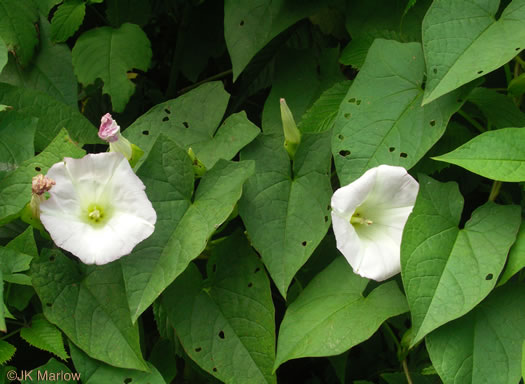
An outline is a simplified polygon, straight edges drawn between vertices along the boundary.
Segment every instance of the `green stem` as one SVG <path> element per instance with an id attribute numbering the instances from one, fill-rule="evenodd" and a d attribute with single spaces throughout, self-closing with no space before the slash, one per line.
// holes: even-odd
<path id="1" fill-rule="evenodd" d="M 525 60 L 523 60 L 519 55 L 515 57 L 516 63 L 519 64 L 525 71 Z"/>
<path id="2" fill-rule="evenodd" d="M 498 195 L 500 191 L 502 184 L 502 182 L 500 181 L 494 181 L 489 195 L 488 201 L 494 202 Z"/>
<path id="3" fill-rule="evenodd" d="M 483 126 L 470 116 L 462 110 L 459 110 L 458 113 L 461 116 L 466 120 L 481 133 L 484 133 L 486 130 Z"/>
<path id="4" fill-rule="evenodd" d="M 229 75 L 232 74 L 232 69 L 225 71 L 212 76 L 184 88 L 177 92 L 178 96 L 179 96 L 203 84 L 212 81 L 219 79 L 220 79 Z"/>
<path id="5" fill-rule="evenodd" d="M 408 384 L 413 384 L 413 382 L 410 375 L 407 364 L 406 360 L 405 358 L 402 362 L 403 370 L 405 374 L 406 378 Z"/>
<path id="6" fill-rule="evenodd" d="M 399 351 L 402 348 L 400 343 L 397 337 L 390 326 L 386 322 L 382 324 L 383 329 L 389 334 L 396 345 Z"/>
<path id="7" fill-rule="evenodd" d="M 506 63 L 504 66 L 505 77 L 506 79 L 507 85 L 510 84 L 511 81 L 513 77 L 510 68 L 509 63 Z"/>
<path id="8" fill-rule="evenodd" d="M 11 332 L 0 338 L 0 340 L 4 340 L 9 338 L 14 335 L 20 332 L 22 328 L 19 328 Z"/>

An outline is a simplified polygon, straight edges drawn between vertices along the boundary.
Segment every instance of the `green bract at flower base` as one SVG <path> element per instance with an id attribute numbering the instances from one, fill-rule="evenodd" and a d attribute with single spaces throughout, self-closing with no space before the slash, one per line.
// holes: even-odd
<path id="1" fill-rule="evenodd" d="M 419 187 L 418 183 L 410 176 L 404 168 L 386 165 L 381 165 L 366 172 L 358 179 L 352 183 L 337 190 L 334 194 L 331 201 L 332 211 L 332 223 L 338 248 L 353 268 L 355 273 L 367 278 L 382 281 L 387 279 L 400 272 L 400 246 L 404 226 L 414 206 Z"/>
<path id="2" fill-rule="evenodd" d="M 67 158 L 51 167 L 46 175 L 57 183 L 49 190 L 50 198 L 40 204 L 40 219 L 56 245 L 72 253 L 87 264 L 106 264 L 130 253 L 136 244 L 147 238 L 153 233 L 156 220 L 156 213 L 144 190 L 145 186 L 135 174 L 126 158 L 119 153 L 109 152 L 110 153 L 89 154 L 81 159 Z"/>

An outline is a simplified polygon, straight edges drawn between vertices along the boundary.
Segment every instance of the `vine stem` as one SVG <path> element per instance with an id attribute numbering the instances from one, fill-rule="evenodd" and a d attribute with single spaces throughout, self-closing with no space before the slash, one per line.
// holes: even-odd
<path id="1" fill-rule="evenodd" d="M 405 358 L 402 362 L 403 370 L 405 374 L 406 378 L 408 384 L 413 384 L 413 382 L 410 375 L 407 364 L 406 360 Z"/>
<path id="2" fill-rule="evenodd" d="M 216 80 L 227 76 L 231 74 L 232 74 L 232 69 L 229 69 L 229 70 L 222 72 L 202 80 L 178 91 L 177 93 L 179 96 L 201 85 L 210 81 Z"/>
<path id="3" fill-rule="evenodd" d="M 398 349 L 398 351 L 402 349 L 402 347 L 398 339 L 393 331 L 389 325 L 386 322 L 382 324 L 383 329 L 389 334 L 396 345 Z M 404 358 L 401 363 L 402 363 L 403 370 L 408 384 L 413 384 L 408 368 L 406 358 Z"/>
<path id="4" fill-rule="evenodd" d="M 19 328 L 11 332 L 0 338 L 0 340 L 4 340 L 7 339 L 12 336 L 20 332 L 22 328 Z"/>
<path id="5" fill-rule="evenodd" d="M 459 110 L 458 113 L 461 116 L 466 120 L 481 133 L 483 133 L 486 131 L 480 123 L 479 123 L 474 119 L 468 115 L 468 114 L 461 110 Z"/>
<path id="6" fill-rule="evenodd" d="M 502 184 L 502 182 L 500 181 L 494 181 L 488 198 L 488 201 L 494 202 L 498 195 L 500 191 Z"/>

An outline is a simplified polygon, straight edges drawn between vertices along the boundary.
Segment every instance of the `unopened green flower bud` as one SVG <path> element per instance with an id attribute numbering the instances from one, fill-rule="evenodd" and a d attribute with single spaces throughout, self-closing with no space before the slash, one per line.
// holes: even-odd
<path id="1" fill-rule="evenodd" d="M 197 158 L 191 147 L 190 147 L 187 152 L 192 162 L 194 173 L 197 178 L 198 178 L 202 177 L 205 173 L 206 172 L 206 168 L 202 162 Z"/>
<path id="2" fill-rule="evenodd" d="M 285 140 L 284 141 L 284 146 L 288 153 L 291 159 L 293 160 L 299 144 L 301 140 L 301 134 L 294 120 L 292 113 L 286 103 L 285 99 L 281 97 L 280 102 L 281 117 L 283 126 Z"/>

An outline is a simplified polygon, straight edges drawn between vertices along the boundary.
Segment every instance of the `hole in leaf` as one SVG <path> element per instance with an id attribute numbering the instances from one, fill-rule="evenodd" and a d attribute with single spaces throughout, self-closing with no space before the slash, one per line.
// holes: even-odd
<path id="1" fill-rule="evenodd" d="M 197 347 L 196 349 L 195 347 L 195 352 L 199 352 L 203 349 L 201 347 Z"/>
<path id="2" fill-rule="evenodd" d="M 41 170 L 41 168 L 37 166 L 36 168 L 35 166 L 35 171 L 40 172 Z"/>
<path id="3" fill-rule="evenodd" d="M 127 384 L 131 383 L 132 382 L 132 378 L 126 378 L 125 380 L 124 378 L 124 383 Z"/>
<path id="4" fill-rule="evenodd" d="M 328 222 L 328 216 L 324 216 L 324 221 L 327 222 Z"/>
<path id="5" fill-rule="evenodd" d="M 189 124 L 186 122 L 184 122 L 182 123 L 185 128 L 189 128 Z"/>
<path id="6" fill-rule="evenodd" d="M 215 366 L 213 369 L 213 372 L 217 372 L 217 368 Z"/>
<path id="7" fill-rule="evenodd" d="M 492 280 L 493 278 L 493 274 L 488 274 L 485 279 L 488 281 Z"/>
<path id="8" fill-rule="evenodd" d="M 349 119 L 351 117 L 351 113 L 345 113 L 344 116 L 345 118 Z"/>
<path id="9" fill-rule="evenodd" d="M 328 211 L 332 210 L 331 209 L 331 205 L 328 205 L 327 208 Z"/>
<path id="10" fill-rule="evenodd" d="M 250 288 L 254 285 L 253 284 L 251 281 L 248 285 L 249 289 Z"/>
<path id="11" fill-rule="evenodd" d="M 405 158 L 407 158 L 408 154 L 407 156 L 407 153 L 401 152 L 400 155 L 400 157 Z"/>
<path id="12" fill-rule="evenodd" d="M 435 126 L 436 123 L 435 120 L 431 120 L 430 123 L 431 126 Z"/>
<path id="13" fill-rule="evenodd" d="M 169 121 L 169 116 L 168 118 L 167 116 L 163 118 L 162 121 L 165 122 Z"/>
<path id="14" fill-rule="evenodd" d="M 421 84 L 421 89 L 424 90 L 425 90 L 426 84 L 426 80 L 423 80 Z"/>
<path id="15" fill-rule="evenodd" d="M 458 103 L 462 103 L 464 101 L 460 98 L 458 98 L 457 101 Z"/>
<path id="16" fill-rule="evenodd" d="M 216 266 L 217 268 L 216 264 L 213 264 L 212 268 L 212 272 L 216 272 Z"/>
<path id="17" fill-rule="evenodd" d="M 341 134 L 339 134 L 338 137 L 338 139 L 342 141 L 343 139 L 344 141 L 344 136 Z"/>
<path id="18" fill-rule="evenodd" d="M 256 273 L 260 271 L 260 269 L 258 266 L 254 271 L 254 273 Z"/>
<path id="19" fill-rule="evenodd" d="M 345 157 L 351 154 L 351 152 L 347 150 L 342 150 L 339 152 L 339 156 L 340 155 L 343 157 Z"/>
<path id="20" fill-rule="evenodd" d="M 350 103 L 355 103 L 356 101 L 356 99 L 355 98 L 351 98 L 347 101 Z"/>
<path id="21" fill-rule="evenodd" d="M 224 339 L 225 337 L 224 332 L 221 330 L 218 335 L 220 337 L 218 338 Z"/>
<path id="22" fill-rule="evenodd" d="M 244 20 L 241 20 L 239 25 L 242 26 L 244 26 Z"/>
<path id="23" fill-rule="evenodd" d="M 522 48 L 518 47 L 514 50 L 518 51 Z"/>
<path id="24" fill-rule="evenodd" d="M 389 152 L 391 152 L 395 151 L 395 147 L 389 147 Z"/>
<path id="25" fill-rule="evenodd" d="M 361 104 L 361 100 L 356 100 L 356 105 L 360 105 Z"/>
<path id="26" fill-rule="evenodd" d="M 171 113 L 169 109 L 165 108 L 164 112 L 165 110 L 165 113 L 170 114 Z"/>
<path id="27" fill-rule="evenodd" d="M 480 70 L 476 73 L 478 74 L 482 74 L 483 72 L 483 70 Z"/>
<path id="28" fill-rule="evenodd" d="M 307 241 L 303 241 L 301 244 L 303 245 L 301 246 L 306 246 L 307 245 Z"/>
<path id="29" fill-rule="evenodd" d="M 48 307 L 52 307 L 52 304 L 50 303 L 46 303 L 47 308 Z"/>
<path id="30" fill-rule="evenodd" d="M 141 132 L 143 133 L 141 134 L 145 135 L 149 135 L 149 131 L 147 130 Z"/>
<path id="31" fill-rule="evenodd" d="M 434 74 L 437 74 L 438 70 L 437 72 L 437 68 L 434 68 L 433 71 Z"/>
<path id="32" fill-rule="evenodd" d="M 49 261 L 54 262 L 55 261 L 55 257 L 54 256 L 50 256 L 49 259 Z"/>

